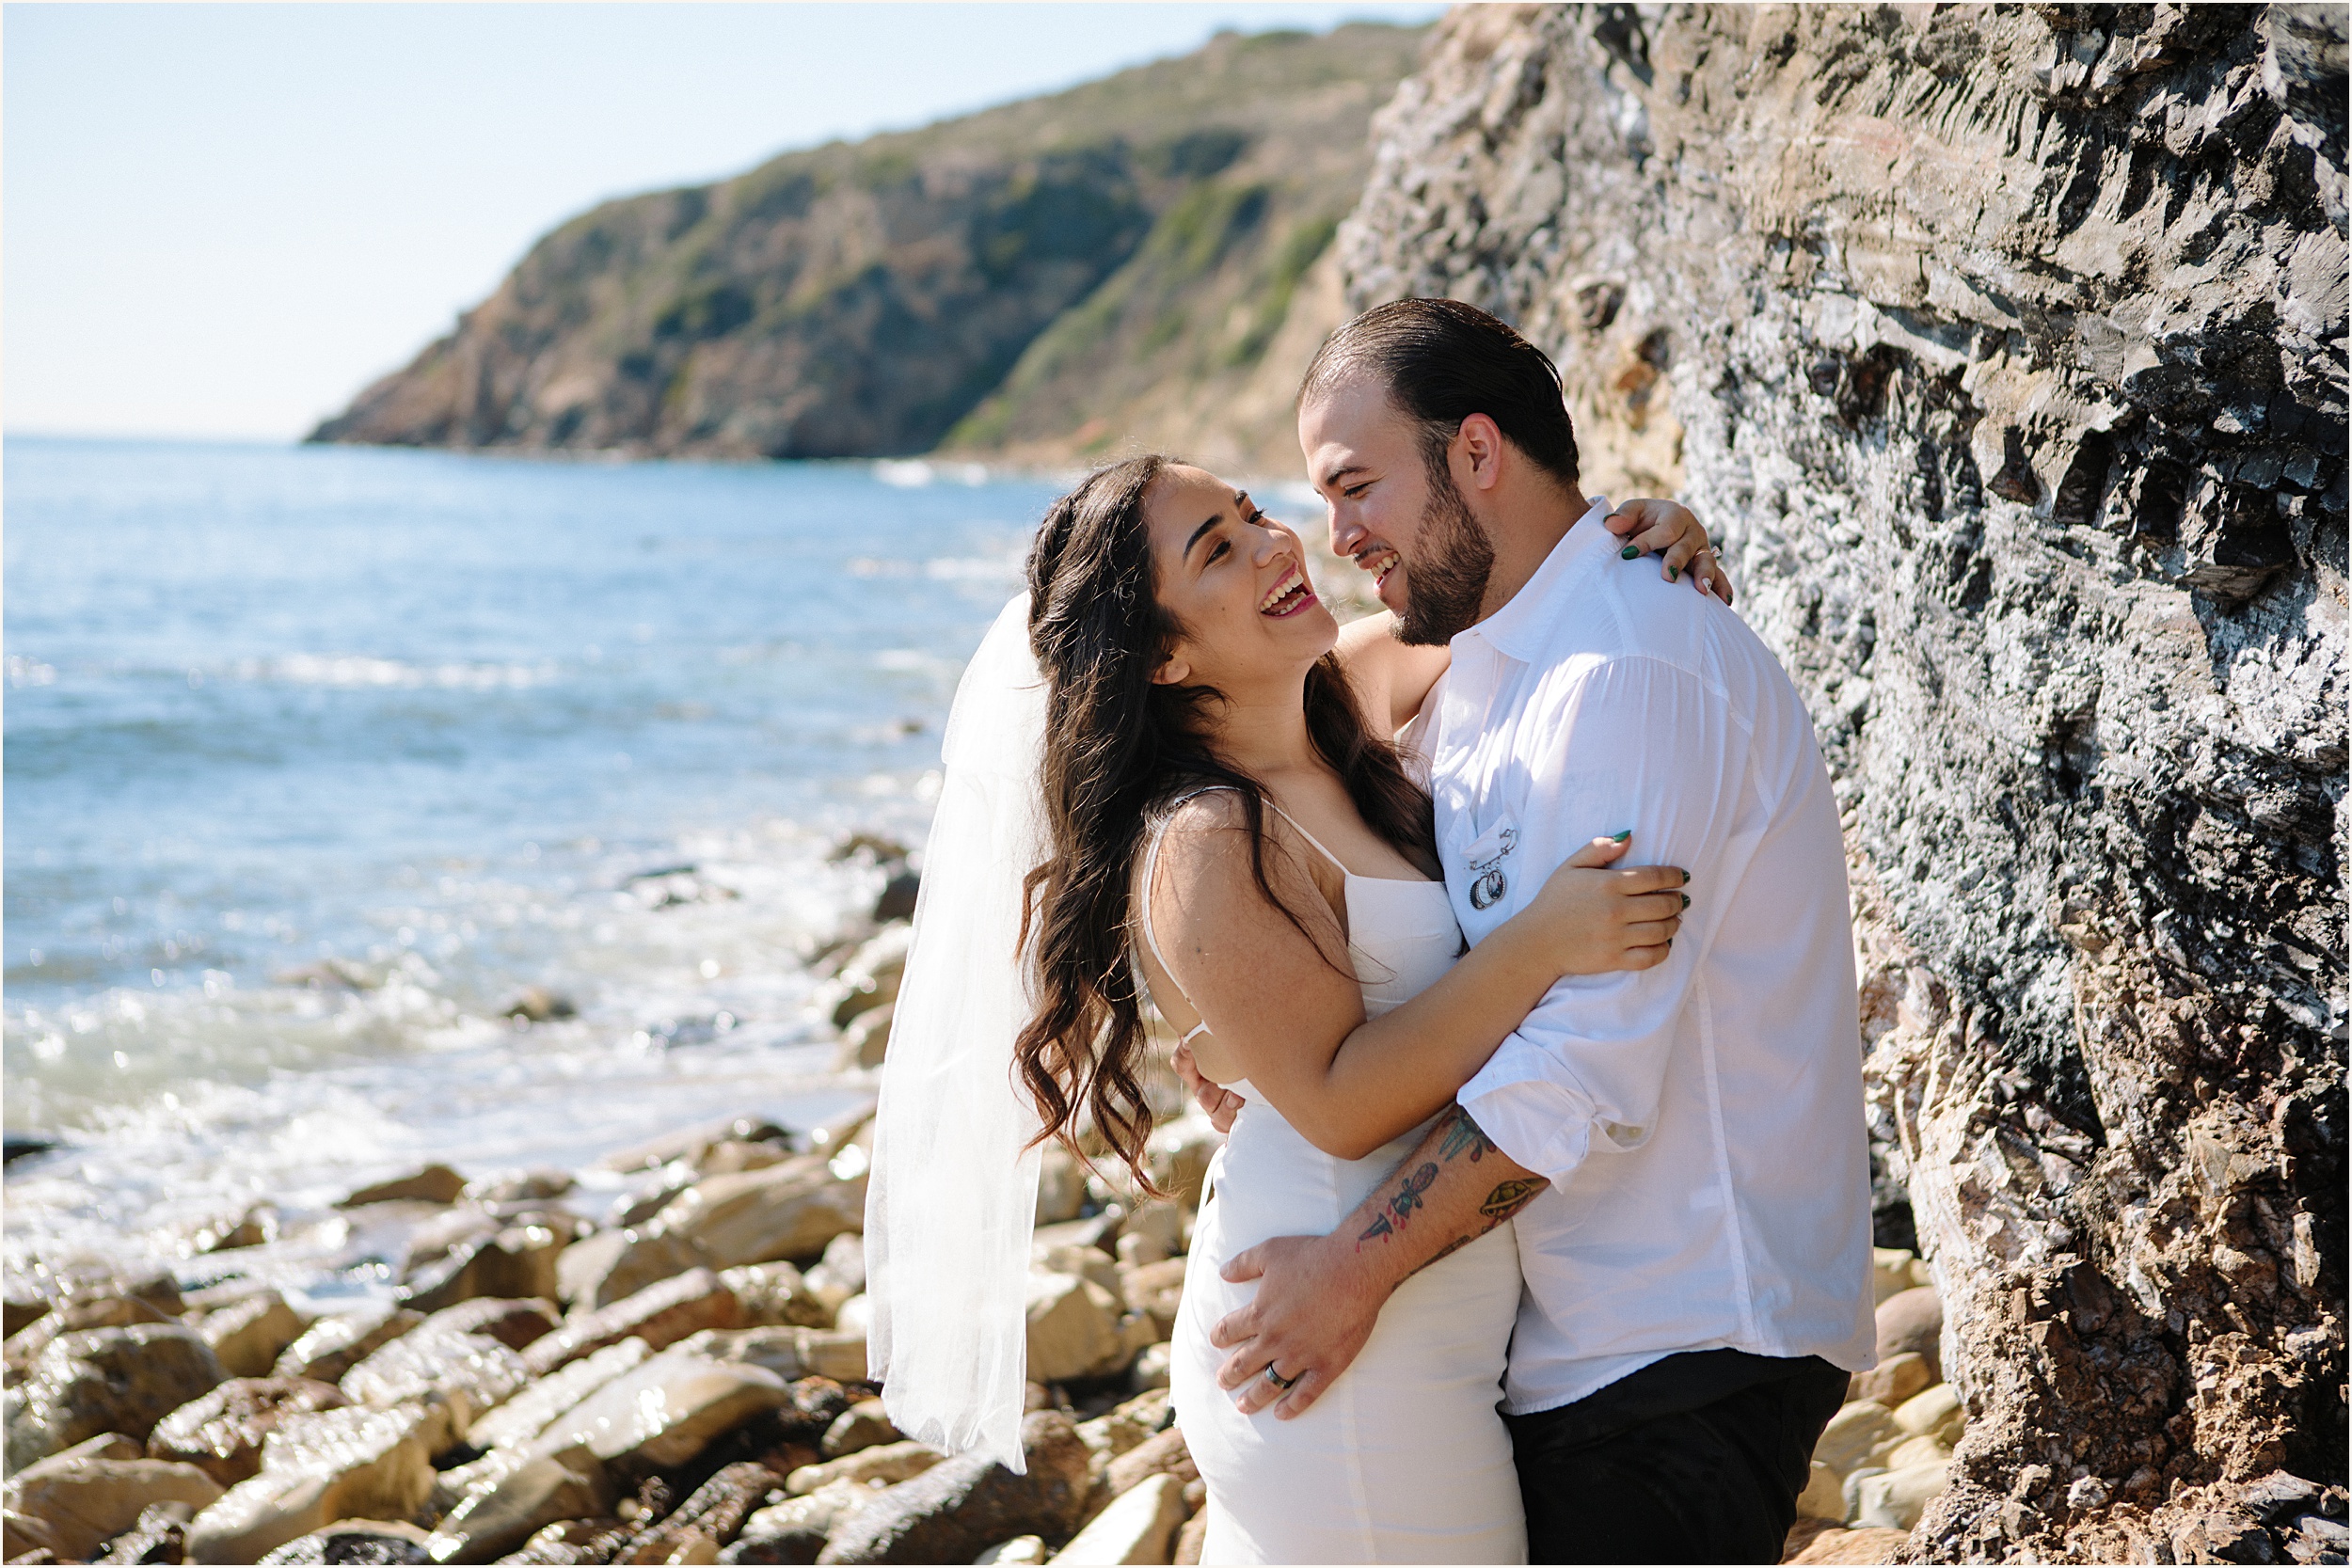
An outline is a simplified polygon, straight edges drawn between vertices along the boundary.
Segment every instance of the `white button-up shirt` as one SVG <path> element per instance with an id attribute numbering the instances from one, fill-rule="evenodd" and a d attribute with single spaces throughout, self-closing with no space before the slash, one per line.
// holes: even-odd
<path id="1" fill-rule="evenodd" d="M 1856 989 L 1839 815 L 1804 705 L 1776 659 L 1729 608 L 1663 578 L 1655 559 L 1623 562 L 1597 500 L 1505 607 L 1452 640 L 1452 666 L 1406 739 L 1426 761 L 1441 856 L 1456 917 L 1473 944 L 1525 904 L 1553 869 L 1592 838 L 1632 831 L 1627 863 L 1685 866 L 1692 901 L 1668 961 L 1649 971 L 1563 978 L 1460 1093 L 1458 1101 L 1502 1151 L 1552 1183 L 1516 1218 L 1525 1287 L 1509 1358 L 1505 1410 L 1522 1415 L 1575 1402 L 1667 1354 L 1724 1347 L 1774 1356 L 1818 1355 L 1851 1370 L 1871 1365 L 1870 1213 Z"/>

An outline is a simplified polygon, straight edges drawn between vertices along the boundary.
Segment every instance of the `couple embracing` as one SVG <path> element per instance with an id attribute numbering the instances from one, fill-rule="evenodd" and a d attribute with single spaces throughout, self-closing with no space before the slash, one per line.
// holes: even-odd
<path id="1" fill-rule="evenodd" d="M 1177 1063 L 1228 1134 L 1200 1205 L 1170 1357 L 1175 1412 L 1209 1495 L 1204 1562 L 1776 1561 L 1819 1433 L 1872 1353 L 1867 1176 L 1849 909 L 1836 803 L 1802 702 L 1777 663 L 1736 615 L 1696 518 L 1670 503 L 1588 500 L 1553 365 L 1504 324 L 1457 301 L 1405 300 L 1369 311 L 1336 332 L 1311 367 L 1297 404 L 1300 444 L 1338 551 L 1375 575 L 1384 612 L 1342 628 L 1315 595 L 1299 537 L 1206 472 L 1151 455 L 1100 470 L 1049 509 L 1028 560 L 1028 581 L 967 669 L 946 737 L 946 770 L 884 1083 L 867 1226 L 872 1364 L 899 1428 L 935 1446 L 1021 1463 L 1024 1301 L 1041 1144 L 1085 1126 L 1140 1173 L 1152 1121 L 1140 1091 L 1146 998 L 1182 1037 Z"/>

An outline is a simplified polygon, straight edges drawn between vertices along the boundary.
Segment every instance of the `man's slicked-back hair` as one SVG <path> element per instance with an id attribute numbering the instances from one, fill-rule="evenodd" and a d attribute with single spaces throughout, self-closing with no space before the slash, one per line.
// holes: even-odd
<path id="1" fill-rule="evenodd" d="M 1503 322 L 1468 303 L 1444 298 L 1407 298 L 1375 307 L 1343 325 L 1326 341 L 1306 372 L 1297 401 L 1301 407 L 1320 401 L 1357 375 L 1369 375 L 1383 386 L 1394 406 L 1422 426 L 1424 452 L 1437 465 L 1466 417 L 1486 414 L 1510 442 L 1559 483 L 1574 486 L 1580 473 L 1577 449 L 1556 367 L 1550 358 Z"/>

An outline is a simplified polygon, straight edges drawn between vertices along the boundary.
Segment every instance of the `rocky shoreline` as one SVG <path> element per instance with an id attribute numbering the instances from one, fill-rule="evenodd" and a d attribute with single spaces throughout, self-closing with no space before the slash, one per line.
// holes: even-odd
<path id="1" fill-rule="evenodd" d="M 1168 1402 L 1168 1352 L 1202 1179 L 1221 1138 L 1162 1077 L 1150 1089 L 1164 1116 L 1149 1148 L 1155 1195 L 1057 1148 L 1045 1158 L 1028 1301 L 1026 1473 L 933 1451 L 893 1429 L 867 1372 L 863 1226 L 873 1107 L 805 1131 L 733 1117 L 608 1155 L 601 1164 L 637 1181 L 599 1213 L 569 1172 L 475 1178 L 438 1164 L 349 1192 L 336 1207 L 353 1221 L 405 1239 L 388 1292 L 338 1304 L 222 1269 L 273 1234 L 266 1209 L 188 1240 L 192 1280 L 91 1266 L 45 1268 L 7 1280 L 5 1559 L 12 1562 L 1185 1562 L 1199 1560 L 1204 1495 Z M 1941 1371 L 1942 1309 L 1923 1262 L 1891 1248 L 1876 1256 L 1882 1364 L 1862 1376 L 1820 1444 L 1789 1551 L 1801 1562 L 1881 1560 L 1941 1489 L 1964 1414 Z M 844 1069 L 880 1066 L 909 942 L 913 879 L 892 880 L 874 912 L 817 955 Z"/>

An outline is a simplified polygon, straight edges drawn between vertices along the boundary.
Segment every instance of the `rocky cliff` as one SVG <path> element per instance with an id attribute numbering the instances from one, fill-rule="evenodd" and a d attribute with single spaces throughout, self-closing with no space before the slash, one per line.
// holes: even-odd
<path id="1" fill-rule="evenodd" d="M 1457 295 L 1510 318 L 1559 356 L 1600 487 L 1676 485 L 1724 537 L 1749 615 L 1805 690 L 1836 771 L 1855 874 L 1875 1132 L 1945 1292 L 1945 1365 L 1972 1409 L 1950 1483 L 1911 1539 L 1925 1558 L 2315 1560 L 2292 1519 L 2345 1469 L 2344 1126 L 2345 19 L 2342 7 L 1878 6 L 1459 9 L 1377 123 L 1376 173 L 1340 242 L 1350 307 L 1409 293 Z"/>
<path id="2" fill-rule="evenodd" d="M 1366 175 L 1369 117 L 1411 66 L 1424 31 L 1358 24 L 1326 34 L 1221 35 L 1197 54 L 922 130 L 785 155 L 734 180 L 608 202 L 540 240 L 498 291 L 407 367 L 377 383 L 313 434 L 321 441 L 735 458 L 882 455 L 955 449 L 1058 461 L 1136 440 L 1176 444 L 1232 467 L 1291 446 L 1289 398 L 1306 360 L 1340 315 L 1335 272 L 1322 258 Z"/>

